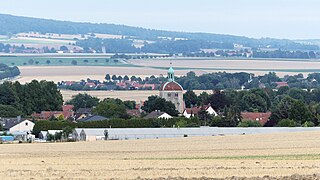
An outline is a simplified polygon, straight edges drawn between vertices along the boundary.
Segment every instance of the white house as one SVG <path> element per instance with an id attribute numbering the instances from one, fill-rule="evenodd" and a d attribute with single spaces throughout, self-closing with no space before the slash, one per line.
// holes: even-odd
<path id="1" fill-rule="evenodd" d="M 172 116 L 164 112 L 162 112 L 157 110 L 155 111 L 154 111 L 148 114 L 145 118 L 146 119 L 158 119 L 156 118 L 160 119 L 162 118 L 165 119 L 169 119 L 173 118 Z"/>
<path id="2" fill-rule="evenodd" d="M 11 133 L 16 132 L 27 132 L 31 133 L 31 131 L 32 131 L 35 124 L 32 122 L 28 120 L 24 120 L 22 121 L 16 120 L 17 121 L 12 120 L 13 121 L 4 121 L 3 124 L 3 128 Z"/>
<path id="3" fill-rule="evenodd" d="M 201 110 L 205 110 L 209 115 L 217 116 L 218 115 L 215 110 L 214 110 L 210 104 L 207 104 L 209 105 L 199 107 L 187 108 L 183 111 L 183 116 L 187 118 L 194 117 L 196 115 L 198 115 Z"/>

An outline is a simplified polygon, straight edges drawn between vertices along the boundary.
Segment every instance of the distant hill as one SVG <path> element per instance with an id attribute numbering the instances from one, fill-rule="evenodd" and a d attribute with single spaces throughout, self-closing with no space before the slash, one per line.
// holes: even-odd
<path id="1" fill-rule="evenodd" d="M 250 38 L 242 36 L 225 35 L 206 33 L 197 33 L 179 32 L 158 30 L 127 26 L 123 25 L 107 24 L 82 23 L 67 21 L 62 21 L 43 19 L 8 15 L 4 14 L 0 14 L 0 35 L 16 34 L 23 32 L 57 33 L 58 34 L 80 34 L 97 33 L 130 36 L 134 38 L 145 40 L 151 40 L 160 41 L 159 37 L 183 38 L 199 42 L 205 42 L 206 46 L 214 44 L 211 48 L 215 48 L 215 45 L 222 46 L 216 43 L 235 44 L 242 44 L 242 45 L 254 48 L 267 47 L 278 48 L 288 50 L 319 50 L 319 46 L 296 42 L 290 40 L 266 38 L 258 39 Z"/>

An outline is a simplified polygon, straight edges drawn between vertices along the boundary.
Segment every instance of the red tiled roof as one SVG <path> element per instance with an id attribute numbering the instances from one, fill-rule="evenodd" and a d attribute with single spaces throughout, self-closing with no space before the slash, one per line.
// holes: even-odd
<path id="1" fill-rule="evenodd" d="M 203 110 L 207 110 L 211 105 L 209 104 L 207 105 L 206 105 L 198 107 L 187 108 L 185 109 L 188 114 L 191 114 L 196 115 L 200 112 L 199 111 Z"/>
<path id="2" fill-rule="evenodd" d="M 63 105 L 62 107 L 63 111 L 73 111 L 74 106 L 72 105 Z"/>
<path id="3" fill-rule="evenodd" d="M 277 88 L 284 87 L 285 86 L 289 86 L 287 82 L 275 82 L 277 85 L 276 89 Z"/>
<path id="4" fill-rule="evenodd" d="M 241 116 L 244 121 L 257 121 L 263 126 L 268 120 L 269 122 L 270 115 L 271 117 L 271 112 L 264 113 L 256 112 L 243 112 L 242 111 Z"/>
<path id="5" fill-rule="evenodd" d="M 183 89 L 181 85 L 176 82 L 172 81 L 174 82 L 167 82 L 162 85 L 160 89 L 162 91 L 183 91 Z"/>
<path id="6" fill-rule="evenodd" d="M 140 117 L 141 115 L 140 110 L 138 109 L 135 109 L 131 110 L 127 110 L 127 114 L 131 116 Z"/>

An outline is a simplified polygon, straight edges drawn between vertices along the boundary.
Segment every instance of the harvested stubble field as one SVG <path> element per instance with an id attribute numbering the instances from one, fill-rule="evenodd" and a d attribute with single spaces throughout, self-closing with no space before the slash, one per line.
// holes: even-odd
<path id="1" fill-rule="evenodd" d="M 154 179 L 159 178 L 200 178 L 204 179 L 209 178 L 245 177 L 247 178 L 269 176 L 265 179 L 273 177 L 282 178 L 286 176 L 299 179 L 306 177 L 313 179 L 320 178 L 315 174 L 320 172 L 320 132 L 305 132 L 301 133 L 292 133 L 261 135 L 247 135 L 204 137 L 165 139 L 132 140 L 126 141 L 108 141 L 41 144 L 11 144 L 1 145 L 0 152 L 1 158 L 0 175 L 1 179 L 69 179 L 108 179 L 112 178 L 123 179 L 150 178 Z"/>
<path id="2" fill-rule="evenodd" d="M 170 62 L 172 62 L 175 69 L 176 76 L 186 75 L 188 71 L 193 71 L 198 75 L 214 72 L 220 72 L 224 71 L 232 73 L 239 72 L 244 72 L 253 73 L 257 75 L 263 75 L 271 71 L 275 72 L 280 76 L 296 74 L 301 73 L 305 75 L 314 72 L 319 72 L 320 66 L 320 61 L 302 60 L 283 60 L 275 59 L 267 60 L 261 59 L 239 60 L 216 59 L 212 60 L 208 59 L 171 59 L 135 60 L 131 60 L 124 63 L 113 64 L 105 63 L 103 57 L 93 57 L 89 58 L 87 57 L 75 58 L 50 58 L 51 62 L 50 66 L 46 66 L 46 60 L 49 58 L 43 58 L 39 61 L 42 66 L 19 66 L 22 75 L 17 79 L 22 83 L 29 82 L 34 79 L 41 80 L 49 80 L 57 82 L 62 81 L 77 81 L 89 78 L 103 81 L 106 74 L 127 75 L 131 76 L 133 75 L 142 77 L 154 75 L 157 76 L 166 75 L 166 69 L 170 66 Z M 7 63 L 16 62 L 16 65 L 27 62 L 31 57 L 24 57 L 10 58 L 12 59 L 4 57 L 2 61 Z M 71 60 L 78 59 L 78 66 L 71 66 Z M 86 64 L 82 60 L 87 58 L 90 62 Z M 96 59 L 100 61 L 97 63 L 91 61 Z M 61 64 L 59 60 L 64 60 Z"/>

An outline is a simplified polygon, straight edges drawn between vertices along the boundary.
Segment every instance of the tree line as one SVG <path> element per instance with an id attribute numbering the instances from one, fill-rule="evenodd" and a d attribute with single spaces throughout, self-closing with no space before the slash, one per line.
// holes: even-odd
<path id="1" fill-rule="evenodd" d="M 44 81 L 40 81 L 33 80 L 32 82 L 24 84 L 20 84 L 19 82 L 5 82 L 2 84 L 0 84 L 0 113 L 2 117 L 12 117 L 20 115 L 27 116 L 32 114 L 36 112 L 38 113 L 42 111 L 56 111 L 61 109 L 63 102 L 62 96 L 55 83 L 51 82 Z"/>
<path id="2" fill-rule="evenodd" d="M 20 75 L 20 71 L 18 67 L 17 66 L 11 67 L 8 66 L 8 65 L 0 63 L 0 80 L 8 78 L 12 78 L 17 76 Z"/>

